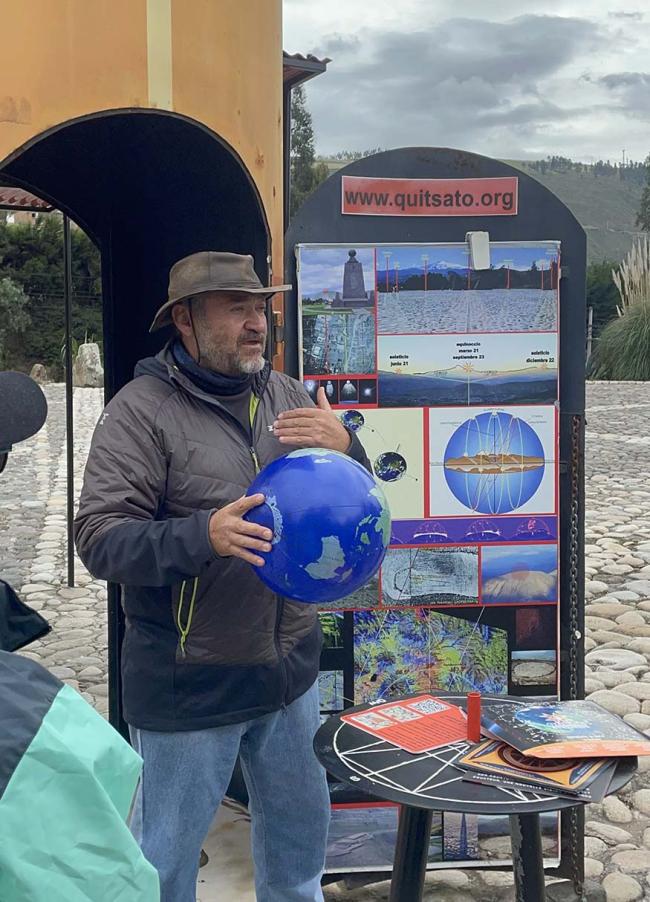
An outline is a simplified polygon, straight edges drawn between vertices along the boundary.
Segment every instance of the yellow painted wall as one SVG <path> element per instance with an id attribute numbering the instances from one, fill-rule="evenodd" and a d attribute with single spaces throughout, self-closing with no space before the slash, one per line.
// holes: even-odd
<path id="1" fill-rule="evenodd" d="M 67 120 L 108 109 L 147 107 L 169 109 L 200 121 L 227 141 L 239 154 L 258 186 L 272 233 L 274 281 L 282 281 L 282 93 L 281 0 L 14 0 L 2 4 L 2 53 L 0 57 L 0 161 L 44 131 Z"/>

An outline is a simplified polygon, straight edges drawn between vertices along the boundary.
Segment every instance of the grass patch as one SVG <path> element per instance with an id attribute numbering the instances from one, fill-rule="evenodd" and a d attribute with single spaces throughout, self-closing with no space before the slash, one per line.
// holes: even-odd
<path id="1" fill-rule="evenodd" d="M 590 377 L 598 380 L 631 381 L 650 381 L 650 299 L 630 306 L 624 316 L 618 317 L 607 325 L 601 333 L 590 361 Z"/>

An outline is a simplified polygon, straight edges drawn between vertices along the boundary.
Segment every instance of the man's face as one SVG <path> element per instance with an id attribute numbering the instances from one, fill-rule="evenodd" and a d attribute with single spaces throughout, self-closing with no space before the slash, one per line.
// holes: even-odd
<path id="1" fill-rule="evenodd" d="M 241 293 L 206 292 L 192 302 L 191 314 L 200 352 L 200 364 L 214 371 L 233 376 L 257 373 L 263 369 L 267 330 L 266 310 L 267 306 L 266 298 L 260 295 Z"/>

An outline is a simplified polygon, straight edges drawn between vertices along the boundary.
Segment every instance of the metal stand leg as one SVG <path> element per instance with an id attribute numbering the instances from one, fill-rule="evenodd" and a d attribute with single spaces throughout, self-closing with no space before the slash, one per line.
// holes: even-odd
<path id="1" fill-rule="evenodd" d="M 516 893 L 516 902 L 545 902 L 546 898 L 543 865 L 543 858 L 539 815 L 535 814 L 510 815 L 511 842 L 513 861 L 513 868 Z"/>
<path id="2" fill-rule="evenodd" d="M 390 896 L 390 902 L 421 902 L 428 855 L 433 811 L 401 806 L 400 811 Z"/>

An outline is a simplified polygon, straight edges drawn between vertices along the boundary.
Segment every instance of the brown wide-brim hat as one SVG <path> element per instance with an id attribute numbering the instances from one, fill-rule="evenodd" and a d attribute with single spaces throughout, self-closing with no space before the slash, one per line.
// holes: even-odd
<path id="1" fill-rule="evenodd" d="M 261 294 L 269 297 L 278 292 L 284 292 L 291 289 L 291 285 L 263 286 L 254 269 L 252 256 L 226 252 L 205 251 L 192 254 L 176 262 L 170 270 L 168 293 L 168 299 L 157 311 L 149 330 L 152 332 L 172 323 L 171 308 L 178 302 L 205 292 L 239 292 L 249 294 Z"/>

